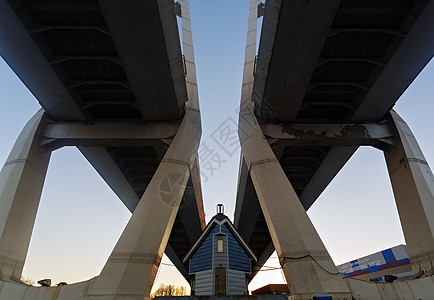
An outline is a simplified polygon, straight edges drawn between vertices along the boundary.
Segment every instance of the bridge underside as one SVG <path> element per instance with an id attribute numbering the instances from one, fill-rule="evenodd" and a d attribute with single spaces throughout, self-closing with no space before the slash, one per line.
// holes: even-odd
<path id="1" fill-rule="evenodd" d="M 0 221 L 0 279 L 4 282 L 19 281 L 27 250 L 51 151 L 66 145 L 77 146 L 133 214 L 131 219 L 98 278 L 77 285 L 76 292 L 86 299 L 141 299 L 150 292 L 164 250 L 185 277 L 187 272 L 180 259 L 199 235 L 204 223 L 197 152 L 201 132 L 199 108 L 188 0 L 180 0 L 176 9 L 172 0 L 132 1 L 79 0 L 74 1 L 0 0 L 0 54 L 39 101 L 44 110 L 37 113 L 24 128 L 0 174 L 0 210 L 4 216 Z M 384 151 L 414 274 L 424 286 L 432 286 L 434 242 L 434 177 L 408 126 L 391 108 L 432 57 L 434 50 L 434 0 L 366 1 L 359 0 L 295 1 L 267 0 L 265 7 L 260 47 L 256 58 L 257 0 L 251 0 L 239 126 L 242 155 L 234 224 L 259 259 L 254 270 L 258 270 L 275 248 L 292 293 L 304 299 L 319 291 L 332 292 L 335 297 L 346 298 L 356 295 L 371 299 L 384 297 L 374 293 L 372 287 L 343 281 L 305 212 L 314 202 L 360 145 L 372 146 Z M 73 287 L 56 291 L 58 296 L 69 300 L 75 292 Z M 183 45 L 181 51 L 176 14 L 182 17 Z M 26 289 L 13 287 L 14 294 L 27 293 Z M 426 297 L 410 288 L 407 292 L 421 298 Z M 8 292 L 1 289 L 0 298 L 10 298 Z"/>
<path id="2" fill-rule="evenodd" d="M 310 207 L 360 146 L 371 146 L 387 152 L 395 145 L 393 138 L 397 132 L 388 114 L 398 99 L 432 57 L 434 51 L 433 24 L 434 1 L 405 0 L 401 1 L 359 1 L 353 0 L 329 1 L 320 3 L 267 0 L 262 25 L 261 36 L 257 58 L 252 51 L 254 26 L 252 21 L 247 40 L 243 87 L 242 104 L 249 99 L 253 102 L 253 112 L 275 158 L 305 210 Z M 258 271 L 275 249 L 251 176 L 250 167 L 242 154 L 240 166 L 239 181 L 234 222 L 244 239 L 260 258 L 254 269 Z M 251 125 L 239 126 L 241 145 L 251 136 Z M 369 123 L 377 128 L 367 128 Z"/>
<path id="3" fill-rule="evenodd" d="M 200 137 L 199 111 L 188 1 L 179 1 L 178 7 L 183 29 L 189 31 L 180 42 L 175 3 L 171 0 L 131 1 L 106 1 L 90 0 L 70 1 L 0 0 L 0 54 L 41 104 L 45 114 L 39 113 L 27 124 L 37 131 L 22 132 L 33 146 L 26 155 L 32 155 L 33 148 L 49 153 L 64 146 L 76 146 L 133 214 L 132 220 L 145 209 L 137 208 L 143 206 L 161 216 L 161 220 L 154 220 L 155 225 L 162 223 L 160 239 L 153 244 L 162 246 L 134 259 L 135 253 L 142 253 L 144 248 L 122 249 L 121 253 L 132 253 L 130 258 L 151 266 L 144 277 L 154 278 L 155 270 L 164 251 L 188 281 L 188 266 L 182 263 L 182 259 L 200 234 L 205 223 L 198 163 L 196 151 Z M 155 181 L 170 176 L 161 170 L 177 170 L 176 162 L 184 165 L 176 180 L 175 197 L 166 207 L 151 203 L 159 199 Z M 23 234 L 22 253 L 12 259 L 23 263 L 31 231 Z M 10 272 L 3 270 L 2 280 L 20 280 L 21 268 Z M 191 129 L 191 150 L 179 141 L 185 134 L 186 127 Z M 119 253 L 112 253 L 106 268 L 112 260 L 119 260 Z M 118 270 L 118 274 L 128 274 L 130 260 L 124 270 Z M 42 184 L 45 172 L 42 165 L 39 171 Z M 7 257 L 11 254 L 0 246 L 2 255 Z M 151 232 L 147 224 L 148 234 L 158 235 L 158 228 Z M 119 282 L 119 290 L 124 283 Z"/>

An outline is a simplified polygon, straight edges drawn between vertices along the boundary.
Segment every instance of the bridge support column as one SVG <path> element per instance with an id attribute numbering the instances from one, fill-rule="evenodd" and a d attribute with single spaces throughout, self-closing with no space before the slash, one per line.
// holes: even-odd
<path id="1" fill-rule="evenodd" d="M 115 247 L 101 273 L 88 293 L 87 299 L 107 300 L 112 299 L 141 299 L 145 296 L 149 296 L 161 259 L 166 247 L 191 170 L 199 144 L 201 131 L 200 126 L 200 115 L 198 110 L 188 108 L 185 117 L 176 135 L 152 179 Z"/>
<path id="2" fill-rule="evenodd" d="M 267 141 L 264 137 L 251 108 L 242 107 L 240 118 L 239 132 L 243 155 L 248 167 L 273 243 L 278 255 L 286 279 L 290 286 L 291 294 L 296 295 L 294 299 L 312 299 L 313 294 L 320 292 L 327 292 L 333 295 L 335 299 L 351 297 L 348 287 L 334 264 L 294 190 L 291 185 Z"/>
<path id="3" fill-rule="evenodd" d="M 42 122 L 43 112 L 41 109 L 26 125 L 19 136 L 7 160 L 0 173 L 0 279 L 6 281 L 20 281 L 23 267 L 27 253 L 37 211 L 50 157 L 51 152 L 47 152 L 39 146 L 39 139 L 36 134 L 39 127 Z"/>
<path id="4" fill-rule="evenodd" d="M 391 110 L 391 115 L 396 127 L 398 133 L 395 139 L 395 145 L 389 152 L 385 152 L 385 157 L 400 219 L 408 250 L 413 273 L 418 277 L 425 275 L 434 275 L 433 265 L 434 259 L 434 179 L 433 174 L 415 138 L 410 129 L 403 119 L 395 112 Z"/>

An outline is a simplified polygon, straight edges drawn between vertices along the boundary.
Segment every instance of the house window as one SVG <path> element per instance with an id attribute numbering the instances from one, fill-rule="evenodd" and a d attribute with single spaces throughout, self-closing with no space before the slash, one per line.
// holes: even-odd
<path id="1" fill-rule="evenodd" d="M 219 239 L 218 242 L 217 252 L 222 253 L 223 251 L 223 240 L 221 239 Z"/>

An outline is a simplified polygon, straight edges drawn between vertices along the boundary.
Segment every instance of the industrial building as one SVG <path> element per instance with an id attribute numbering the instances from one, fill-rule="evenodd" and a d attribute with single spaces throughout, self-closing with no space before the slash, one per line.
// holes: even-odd
<path id="1" fill-rule="evenodd" d="M 362 280 L 381 281 L 387 281 L 384 276 L 389 275 L 396 276 L 399 281 L 411 279 L 413 275 L 406 245 L 400 245 L 384 250 L 375 253 L 337 266 L 339 272 L 349 277 L 355 277 Z"/>

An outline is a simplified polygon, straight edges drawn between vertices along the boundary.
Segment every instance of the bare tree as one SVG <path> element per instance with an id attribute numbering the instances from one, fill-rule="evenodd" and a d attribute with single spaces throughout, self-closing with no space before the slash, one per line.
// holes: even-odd
<path id="1" fill-rule="evenodd" d="M 160 296 L 182 296 L 187 295 L 187 291 L 186 287 L 182 286 L 177 287 L 173 285 L 170 285 L 160 284 L 159 288 L 153 293 L 151 294 L 151 298 L 154 298 Z"/>
<path id="2" fill-rule="evenodd" d="M 27 285 L 34 286 L 36 283 L 36 281 L 30 278 L 26 277 L 21 277 L 21 281 L 25 284 Z"/>

